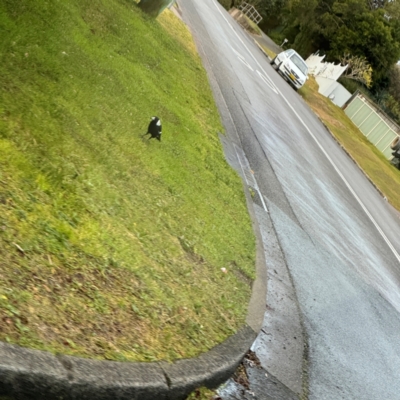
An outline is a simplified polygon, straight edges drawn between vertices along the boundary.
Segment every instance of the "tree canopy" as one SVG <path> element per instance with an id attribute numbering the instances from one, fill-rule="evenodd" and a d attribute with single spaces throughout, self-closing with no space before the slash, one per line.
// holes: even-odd
<path id="1" fill-rule="evenodd" d="M 372 81 L 375 86 L 387 85 L 389 69 L 400 59 L 400 0 L 247 0 L 255 5 L 264 18 L 262 25 L 263 30 L 268 32 L 279 27 L 282 36 L 289 39 L 290 46 L 294 48 L 305 57 L 318 50 L 327 55 L 327 60 L 338 62 L 346 53 L 356 57 L 363 57 L 372 69 Z"/>

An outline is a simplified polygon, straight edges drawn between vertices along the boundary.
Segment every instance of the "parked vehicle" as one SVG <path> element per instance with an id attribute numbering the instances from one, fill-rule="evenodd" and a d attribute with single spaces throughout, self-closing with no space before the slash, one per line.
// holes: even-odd
<path id="1" fill-rule="evenodd" d="M 300 55 L 293 49 L 290 49 L 278 54 L 271 62 L 271 65 L 297 90 L 301 88 L 304 84 L 308 78 L 308 66 Z"/>
<path id="2" fill-rule="evenodd" d="M 393 158 L 391 159 L 390 163 L 400 170 L 400 138 L 398 135 L 393 141 L 390 146 L 392 150 L 395 150 L 392 153 Z"/>

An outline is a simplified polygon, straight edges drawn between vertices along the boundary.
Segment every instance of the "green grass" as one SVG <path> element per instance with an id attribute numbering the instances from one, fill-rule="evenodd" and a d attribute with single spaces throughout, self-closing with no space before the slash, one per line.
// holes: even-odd
<path id="1" fill-rule="evenodd" d="M 276 56 L 276 53 L 271 50 L 266 46 L 262 44 L 261 44 L 256 41 L 255 43 L 257 44 L 264 53 L 272 59 Z"/>
<path id="2" fill-rule="evenodd" d="M 188 396 L 186 400 L 211 400 L 219 398 L 219 397 L 216 393 L 216 391 L 207 389 L 207 388 L 202 387 L 204 388 L 197 389 Z"/>
<path id="3" fill-rule="evenodd" d="M 271 30 L 267 33 L 270 38 L 270 39 L 274 41 L 276 45 L 280 46 L 284 40 L 285 38 L 285 36 L 283 32 L 282 31 L 282 27 L 279 27 L 272 30 Z"/>
<path id="4" fill-rule="evenodd" d="M 396 209 L 400 210 L 400 200 L 398 194 L 400 191 L 400 171 L 390 164 L 381 152 L 371 143 L 367 139 L 352 122 L 347 116 L 344 111 L 327 98 L 318 93 L 318 85 L 314 78 L 310 78 L 299 92 L 311 108 L 319 117 L 374 183 Z"/>
<path id="5" fill-rule="evenodd" d="M 261 30 L 258 25 L 254 22 L 248 17 L 245 14 L 244 16 L 245 18 L 250 27 L 249 30 L 253 32 L 252 33 L 259 35 L 261 35 Z"/>
<path id="6" fill-rule="evenodd" d="M 146 16 L 129 0 L 66 0 L 61 2 L 6 0 L 0 4 L 0 236 L 0 340 L 34 348 L 101 359 L 124 360 L 169 360 L 197 355 L 225 339 L 244 322 L 250 289 L 243 276 L 254 278 L 255 244 L 240 179 L 225 162 L 218 136 L 222 128 L 205 73 L 188 30 L 168 9 L 155 22 Z M 142 139 L 152 115 L 158 115 L 163 121 L 163 142 Z"/>

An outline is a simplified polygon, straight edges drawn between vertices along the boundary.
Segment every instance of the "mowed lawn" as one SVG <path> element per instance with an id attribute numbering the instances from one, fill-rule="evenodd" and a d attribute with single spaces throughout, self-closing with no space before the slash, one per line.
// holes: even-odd
<path id="1" fill-rule="evenodd" d="M 255 262 L 255 242 L 240 179 L 225 161 L 218 136 L 223 130 L 205 73 L 188 30 L 168 9 L 155 22 L 142 14 L 132 0 L 73 0 L 55 1 L 5 0 L 0 3 L 0 282 L 0 340 L 34 348 L 87 357 L 115 360 L 169 360 L 197 355 L 225 339 L 244 323 Z M 153 115 L 159 116 L 163 124 L 162 142 L 142 138 Z"/>

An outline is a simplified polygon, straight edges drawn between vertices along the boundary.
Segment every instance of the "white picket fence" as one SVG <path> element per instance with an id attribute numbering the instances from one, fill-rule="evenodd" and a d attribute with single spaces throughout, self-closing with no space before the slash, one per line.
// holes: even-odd
<path id="1" fill-rule="evenodd" d="M 325 56 L 321 56 L 317 53 L 311 54 L 305 61 L 309 68 L 309 73 L 314 76 L 319 76 L 337 81 L 338 78 L 343 74 L 347 67 L 340 64 L 336 65 L 335 63 L 323 62 Z"/>

